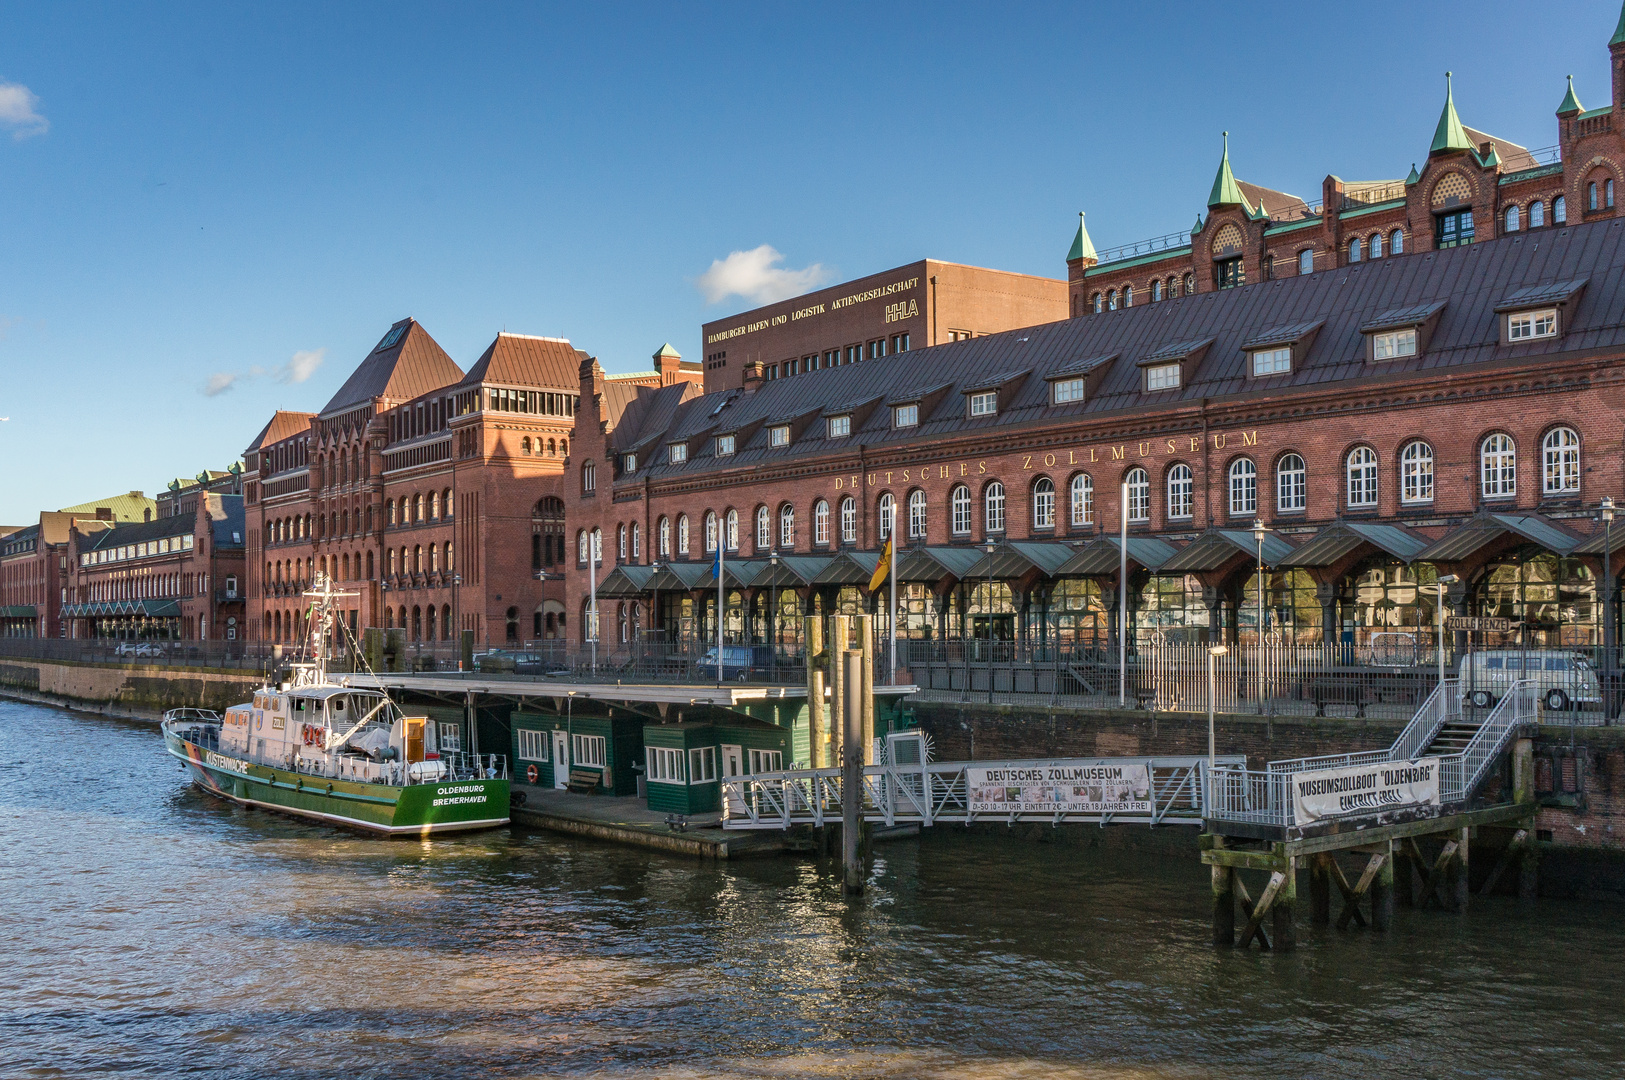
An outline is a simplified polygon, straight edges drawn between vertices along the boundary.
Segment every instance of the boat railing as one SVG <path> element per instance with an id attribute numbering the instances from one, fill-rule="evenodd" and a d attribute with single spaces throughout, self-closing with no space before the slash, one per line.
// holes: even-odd
<path id="1" fill-rule="evenodd" d="M 447 765 L 447 780 L 501 779 L 509 779 L 507 756 L 498 754 L 477 754 L 458 751 L 441 750 L 439 760 Z"/>

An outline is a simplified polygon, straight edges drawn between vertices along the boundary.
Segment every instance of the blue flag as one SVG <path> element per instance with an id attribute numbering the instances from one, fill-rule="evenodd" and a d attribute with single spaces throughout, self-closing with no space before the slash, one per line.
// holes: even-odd
<path id="1" fill-rule="evenodd" d="M 722 573 L 723 545 L 719 542 L 717 546 L 715 555 L 711 569 L 712 575 L 714 579 L 721 579 Z"/>

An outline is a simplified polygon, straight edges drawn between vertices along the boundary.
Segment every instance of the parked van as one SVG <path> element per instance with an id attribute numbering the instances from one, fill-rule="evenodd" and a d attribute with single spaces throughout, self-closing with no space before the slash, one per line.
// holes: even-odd
<path id="1" fill-rule="evenodd" d="M 722 673 L 719 681 L 735 681 L 744 682 L 759 672 L 766 672 L 771 662 L 771 646 L 723 645 Z M 715 645 L 698 661 L 695 677 L 699 678 L 718 679 L 717 666 L 717 651 Z"/>
<path id="2" fill-rule="evenodd" d="M 1599 706 L 1601 701 L 1601 688 L 1597 674 L 1590 661 L 1581 654 L 1565 650 L 1533 650 L 1491 649 L 1468 654 L 1462 658 L 1459 672 L 1463 696 L 1473 706 L 1482 708 L 1494 705 L 1517 681 L 1527 679 L 1534 683 L 1546 708 L 1552 711 Z"/>

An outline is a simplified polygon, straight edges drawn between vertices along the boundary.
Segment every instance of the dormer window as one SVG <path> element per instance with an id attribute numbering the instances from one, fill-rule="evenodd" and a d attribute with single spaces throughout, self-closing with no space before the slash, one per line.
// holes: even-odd
<path id="1" fill-rule="evenodd" d="M 723 456 L 730 456 L 735 453 L 736 441 L 734 434 L 727 434 L 716 437 L 716 455 L 720 457 Z"/>
<path id="2" fill-rule="evenodd" d="M 1554 337 L 1557 335 L 1557 312 L 1555 307 L 1541 310 L 1512 314 L 1507 317 L 1507 339 L 1512 342 Z"/>
<path id="3" fill-rule="evenodd" d="M 919 404 L 909 404 L 896 407 L 894 411 L 894 427 L 899 428 L 913 427 L 918 425 Z"/>
<path id="4" fill-rule="evenodd" d="M 781 447 L 788 446 L 790 442 L 790 425 L 777 425 L 770 428 L 770 446 L 775 447 Z"/>
<path id="5" fill-rule="evenodd" d="M 1181 384 L 1181 365 L 1177 363 L 1167 363 L 1145 367 L 1145 388 L 1148 392 L 1179 388 Z"/>
<path id="6" fill-rule="evenodd" d="M 1415 328 L 1376 333 L 1372 335 L 1372 354 L 1374 360 L 1386 360 L 1413 356 L 1417 354 L 1418 336 Z"/>
<path id="7" fill-rule="evenodd" d="M 623 456 L 623 469 L 625 473 L 630 474 L 635 472 L 637 468 L 637 455 L 630 453 Z"/>
<path id="8" fill-rule="evenodd" d="M 969 415 L 973 417 L 996 415 L 998 394 L 995 390 L 973 394 L 969 396 Z"/>
<path id="9" fill-rule="evenodd" d="M 1057 380 L 1052 383 L 1052 403 L 1057 405 L 1077 401 L 1082 401 L 1085 396 L 1085 379 L 1078 377 Z"/>
<path id="10" fill-rule="evenodd" d="M 851 432 L 851 415 L 842 415 L 829 418 L 827 422 L 827 432 L 829 438 L 841 438 L 848 437 Z"/>
<path id="11" fill-rule="evenodd" d="M 685 443 L 673 443 L 668 446 L 668 462 L 671 464 L 678 464 L 686 462 L 688 458 L 688 445 Z"/>
<path id="12" fill-rule="evenodd" d="M 1292 350 L 1289 345 L 1275 348 L 1255 351 L 1251 353 L 1252 363 L 1252 372 L 1254 376 L 1266 376 L 1284 373 L 1291 371 Z"/>

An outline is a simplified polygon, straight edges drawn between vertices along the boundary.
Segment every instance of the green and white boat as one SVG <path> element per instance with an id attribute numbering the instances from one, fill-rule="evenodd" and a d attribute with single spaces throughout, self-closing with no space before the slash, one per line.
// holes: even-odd
<path id="1" fill-rule="evenodd" d="M 327 673 L 325 645 L 331 627 L 336 629 L 336 601 L 342 596 L 319 574 L 312 592 L 312 662 L 295 664 L 291 681 L 257 690 L 250 702 L 228 708 L 224 715 L 197 709 L 170 710 L 161 724 L 167 749 L 191 771 L 194 782 L 205 791 L 240 803 L 392 836 L 419 836 L 500 826 L 509 822 L 510 786 L 504 755 L 470 755 L 436 748 L 433 724 L 425 717 L 408 716 L 384 691 L 352 687 Z"/>

